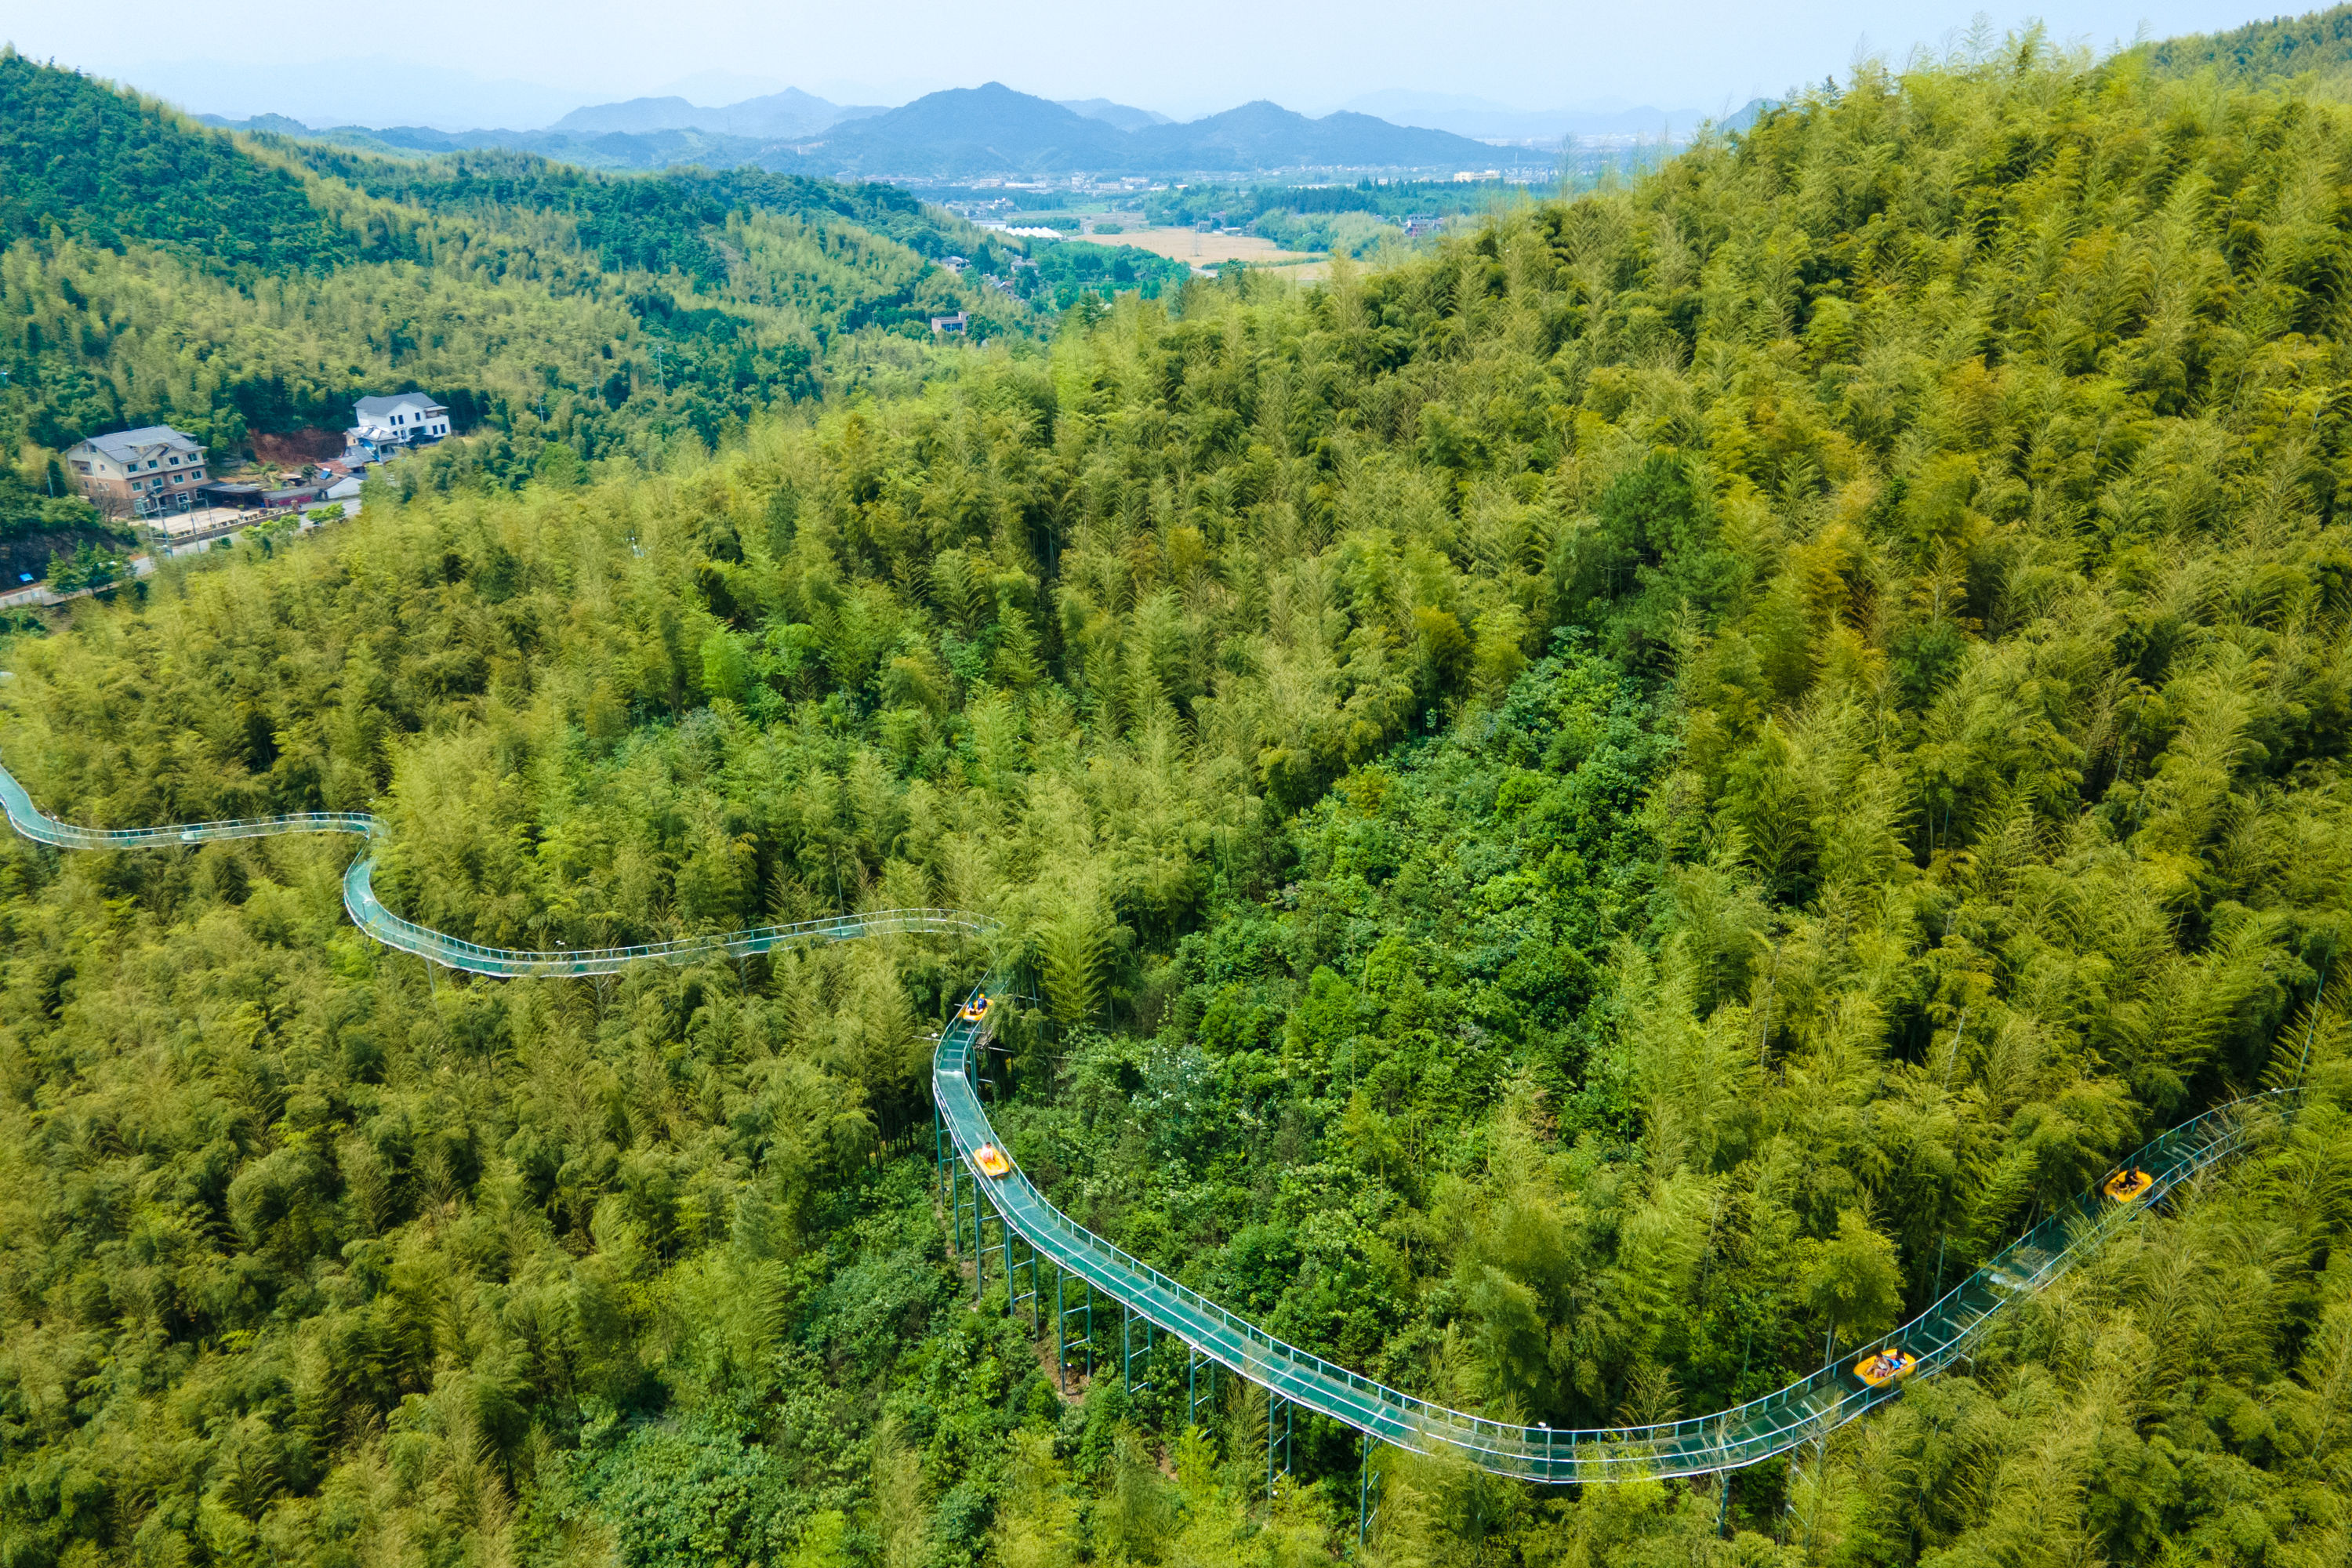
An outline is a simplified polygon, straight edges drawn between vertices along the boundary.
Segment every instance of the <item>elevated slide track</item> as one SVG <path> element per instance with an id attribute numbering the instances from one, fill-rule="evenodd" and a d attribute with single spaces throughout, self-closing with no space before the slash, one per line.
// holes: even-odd
<path id="1" fill-rule="evenodd" d="M 1002 1250 L 1008 1309 L 1040 1306 L 1039 1266 L 1057 1271 L 1055 1341 L 1066 1350 L 1060 1307 L 1073 1280 L 1125 1310 L 1122 1338 L 1136 1321 L 1188 1344 L 1195 1367 L 1212 1364 L 1264 1387 L 1274 1398 L 1355 1429 L 1369 1440 L 1425 1454 L 1447 1449 L 1486 1471 L 1548 1485 L 1702 1475 L 1750 1466 L 1816 1440 L 1898 1394 L 1906 1383 L 1954 1364 L 2008 1305 L 2042 1289 L 2110 1235 L 2242 1146 L 2262 1121 L 2293 1114 L 2300 1091 L 2274 1090 L 2222 1105 L 2149 1142 L 2096 1186 L 2058 1207 L 1910 1321 L 1777 1392 L 1718 1413 L 1651 1426 L 1570 1430 L 1498 1421 L 1448 1408 L 1376 1382 L 1275 1337 L 1082 1226 L 1054 1205 L 1008 1156 L 978 1093 L 977 1071 L 1005 984 L 992 976 L 942 1029 L 932 1058 L 940 1166 L 960 1249 L 968 1183 L 976 1287 L 991 1251 Z M 600 977 L 644 962 L 682 962 L 899 932 L 986 938 L 993 922 L 953 909 L 893 909 L 646 945 L 539 952 L 483 946 L 420 925 L 387 910 L 373 891 L 373 843 L 383 825 L 367 813 L 320 813 L 125 829 L 79 827 L 43 814 L 16 777 L 0 766 L 0 805 L 19 834 L 66 849 L 161 848 L 287 834 L 344 833 L 371 840 L 342 878 L 343 906 L 358 928 L 386 946 L 458 971 L 502 978 Z M 997 1247 L 982 1246 L 986 1222 L 1001 1225 Z M 1028 1294 L 1013 1289 L 1013 1273 L 1029 1268 Z M 982 1149 L 1002 1175 L 982 1171 Z"/>

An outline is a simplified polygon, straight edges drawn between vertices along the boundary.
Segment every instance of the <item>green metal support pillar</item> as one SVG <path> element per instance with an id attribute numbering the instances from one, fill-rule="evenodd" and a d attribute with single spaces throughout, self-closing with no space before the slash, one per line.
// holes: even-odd
<path id="1" fill-rule="evenodd" d="M 984 1237 L 983 1226 L 987 1217 L 986 1202 L 979 1178 L 976 1174 L 972 1177 L 973 1195 L 973 1224 L 972 1228 L 973 1259 L 975 1267 L 975 1303 L 984 1300 L 985 1263 L 989 1249 Z M 1000 1227 L 1003 1223 L 999 1215 Z"/>
<path id="2" fill-rule="evenodd" d="M 1213 1407 L 1218 1363 L 1187 1344 L 1188 1424 L 1195 1426 L 1203 1425 L 1201 1413 L 1204 1403 Z M 1200 1385 L 1200 1373 L 1205 1367 L 1208 1373 L 1207 1390 L 1203 1393 Z"/>
<path id="3" fill-rule="evenodd" d="M 1149 1371 L 1149 1360 L 1153 1345 L 1154 1325 L 1149 1318 L 1142 1319 L 1144 1331 L 1142 1347 L 1139 1352 L 1132 1347 L 1131 1330 L 1138 1317 L 1131 1309 L 1123 1311 L 1121 1325 L 1121 1356 L 1122 1391 L 1130 1394 L 1150 1390 L 1148 1383 L 1139 1387 L 1133 1383 L 1132 1363 L 1139 1353 L 1145 1361 Z"/>
<path id="4" fill-rule="evenodd" d="M 1075 1346 L 1082 1349 L 1084 1356 L 1084 1374 L 1089 1378 L 1093 1375 L 1092 1284 L 1082 1278 L 1078 1280 L 1085 1294 L 1078 1306 L 1066 1305 L 1065 1289 L 1068 1277 L 1056 1271 L 1057 1369 L 1061 1376 L 1063 1393 L 1067 1394 L 1066 1376 L 1071 1351 Z M 1082 1317 L 1083 1325 L 1080 1338 L 1075 1341 L 1070 1338 L 1068 1325 L 1073 1317 Z"/>
<path id="5" fill-rule="evenodd" d="M 1008 1292 L 1008 1317 L 1016 1316 L 1021 1304 L 1025 1301 L 1030 1305 L 1030 1327 L 1034 1337 L 1039 1328 L 1039 1259 L 1035 1247 L 1024 1237 L 1022 1243 L 1024 1255 L 1016 1262 L 1013 1253 L 1014 1232 L 1009 1225 L 1004 1227 L 1005 1271 Z M 1023 1289 L 1019 1271 L 1027 1270 L 1027 1288 Z"/>
<path id="6" fill-rule="evenodd" d="M 950 1159 L 944 1171 L 950 1220 L 949 1241 L 951 1254 L 961 1255 L 961 1187 L 960 1161 Z"/>

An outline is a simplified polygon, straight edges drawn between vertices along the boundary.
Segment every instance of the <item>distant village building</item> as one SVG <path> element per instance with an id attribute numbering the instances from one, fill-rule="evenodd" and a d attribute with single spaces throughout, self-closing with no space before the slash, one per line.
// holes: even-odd
<path id="1" fill-rule="evenodd" d="M 348 459 L 324 461 L 305 467 L 292 475 L 264 475 L 259 481 L 216 482 L 205 487 L 204 499 L 208 504 L 231 508 L 240 511 L 304 508 L 324 502 L 357 500 L 362 491 L 364 464 Z"/>
<path id="2" fill-rule="evenodd" d="M 950 255 L 942 258 L 940 262 L 940 267 L 950 272 L 960 275 L 967 269 L 971 264 L 967 258 L 960 255 Z"/>
<path id="3" fill-rule="evenodd" d="M 355 406 L 356 424 L 346 431 L 345 461 L 379 461 L 410 446 L 439 440 L 449 433 L 448 409 L 419 392 L 360 399 Z"/>
<path id="4" fill-rule="evenodd" d="M 260 503 L 267 508 L 283 510 L 302 508 L 320 503 L 326 499 L 329 487 L 322 478 L 313 478 L 288 486 L 266 489 L 261 493 Z"/>
<path id="5" fill-rule="evenodd" d="M 322 500 L 356 500 L 362 492 L 363 470 L 359 466 L 331 459 L 319 465 L 322 479 L 328 483 L 322 493 Z"/>
<path id="6" fill-rule="evenodd" d="M 936 335 L 966 335 L 968 329 L 968 312 L 959 310 L 952 314 L 933 316 L 929 318 L 931 329 Z"/>
<path id="7" fill-rule="evenodd" d="M 205 449 L 191 436 L 168 426 L 151 426 L 89 437 L 65 454 L 81 493 L 110 516 L 153 516 L 167 510 L 187 510 L 194 503 L 197 487 L 206 481 Z"/>
<path id="8" fill-rule="evenodd" d="M 216 481 L 204 486 L 201 499 L 206 506 L 227 508 L 241 511 L 260 507 L 266 487 L 251 481 Z"/>

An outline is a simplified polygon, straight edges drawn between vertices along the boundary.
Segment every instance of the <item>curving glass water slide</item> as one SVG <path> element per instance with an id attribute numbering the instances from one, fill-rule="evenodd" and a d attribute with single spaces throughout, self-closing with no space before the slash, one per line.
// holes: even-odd
<path id="1" fill-rule="evenodd" d="M 961 911 L 935 909 L 889 910 L 649 944 L 594 949 L 516 950 L 472 943 L 405 920 L 384 908 L 372 889 L 373 849 L 355 858 L 342 879 L 345 910 L 359 928 L 387 946 L 459 970 L 499 977 L 583 977 L 615 973 L 634 963 L 755 954 L 792 945 L 898 932 L 982 934 L 993 923 Z M 13 828 L 27 838 L 58 847 L 100 849 L 164 847 L 225 840 L 316 832 L 350 834 L 373 838 L 383 830 L 379 819 L 367 813 L 313 813 L 131 829 L 95 829 L 64 823 L 42 814 L 20 782 L 0 765 L 0 802 Z"/>
<path id="2" fill-rule="evenodd" d="M 932 1086 L 940 1121 L 940 1155 L 960 1190 L 969 1172 L 976 1252 L 982 1199 L 1002 1222 L 1007 1279 L 1016 1236 L 1041 1259 L 1192 1347 L 1195 1360 L 1215 1363 L 1290 1402 L 1380 1441 L 1424 1454 L 1446 1449 L 1495 1474 L 1549 1484 L 1697 1475 L 1748 1466 L 1812 1442 L 1897 1394 L 1906 1383 L 1965 1359 L 1976 1336 L 2009 1304 L 2045 1287 L 2113 1231 L 2240 1147 L 2262 1121 L 2292 1113 L 2300 1091 L 2277 1090 L 2223 1105 L 2150 1142 L 2094 1189 L 2060 1206 L 1911 1321 L 1781 1390 L 1721 1413 L 1646 1426 L 1565 1431 L 1496 1421 L 1446 1408 L 1375 1382 L 1274 1337 L 1076 1224 L 1050 1203 L 1006 1155 L 1002 1176 L 982 1173 L 978 1151 L 1003 1149 L 978 1095 L 974 1071 L 992 1028 L 992 978 L 940 1035 Z M 345 909 L 358 927 L 385 945 L 460 971 L 499 977 L 610 975 L 638 961 L 675 962 L 897 932 L 987 935 L 994 924 L 977 915 L 940 908 L 889 910 L 654 944 L 587 950 L 530 951 L 478 946 L 391 913 L 373 895 L 372 849 L 354 859 L 342 879 Z M 39 843 L 68 848 L 142 848 L 299 833 L 380 834 L 383 825 L 368 813 L 320 813 L 132 829 L 95 829 L 64 823 L 41 813 L 19 781 L 0 766 L 0 803 L 16 831 Z"/>

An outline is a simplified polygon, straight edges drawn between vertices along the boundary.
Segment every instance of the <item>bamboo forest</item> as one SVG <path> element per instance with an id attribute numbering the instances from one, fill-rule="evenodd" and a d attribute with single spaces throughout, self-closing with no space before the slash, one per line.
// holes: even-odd
<path id="1" fill-rule="evenodd" d="M 2032 29 L 1853 68 L 1632 175 L 1533 198 L 1296 283 L 1244 266 L 1096 289 L 1091 261 L 1008 293 L 1016 243 L 888 186 L 740 172 L 595 174 L 515 153 L 389 156 L 206 127 L 89 76 L 0 55 L 0 533 L 99 528 L 54 482 L 72 443 L 116 426 L 171 423 L 228 452 L 394 381 L 440 396 L 467 433 L 369 469 L 356 518 L 166 557 L 107 591 L 0 622 L 0 745 L 16 832 L 0 836 L 0 1563 L 855 1568 L 2342 1568 L 2352 1562 L 2352 22 L 2340 14 L 2090 55 Z M 1592 1466 L 1512 1470 L 1427 1425 L 1378 1430 L 1082 1274 L 1059 1240 L 1330 1377 Z M 1857 1399 L 1757 1456 L 1678 1466 L 1600 1430 L 1706 1424 L 1825 1371 Z M 1972 1279 L 2011 1280 L 2025 1237 L 2065 1253 L 1933 1359 L 1899 1332 Z M 2144 1151 L 2191 1125 L 2227 1131 L 2176 1179 Z M 345 832 L 181 828 L 335 813 Z"/>

